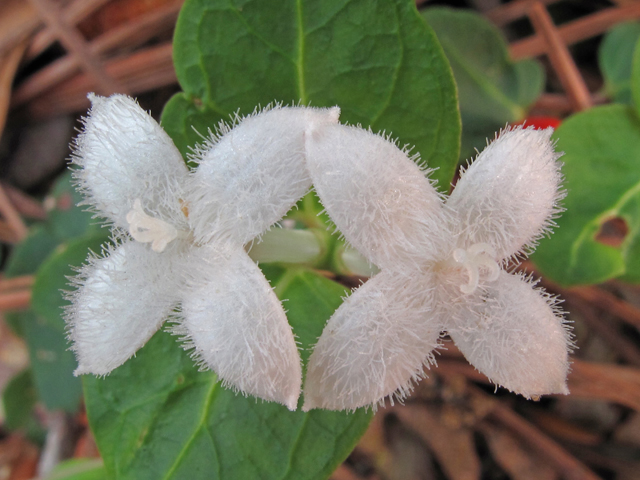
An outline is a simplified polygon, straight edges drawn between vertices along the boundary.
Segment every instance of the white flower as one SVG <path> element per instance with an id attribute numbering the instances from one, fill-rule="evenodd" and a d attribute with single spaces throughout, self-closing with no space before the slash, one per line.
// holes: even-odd
<path id="1" fill-rule="evenodd" d="M 404 398 L 430 365 L 442 331 L 446 331 L 470 362 L 497 384 L 528 397 L 552 393 L 567 393 L 568 351 L 572 343 L 568 329 L 554 298 L 536 288 L 530 279 L 502 270 L 508 260 L 531 251 L 539 238 L 549 230 L 563 194 L 559 189 L 561 178 L 558 159 L 550 139 L 553 130 L 540 131 L 518 127 L 504 131 L 463 173 L 450 197 L 440 197 L 423 172 L 406 154 L 386 139 L 359 128 L 333 125 L 307 133 L 307 159 L 313 183 L 329 215 L 349 242 L 382 270 L 345 300 L 329 320 L 311 356 L 304 388 L 304 411 L 316 408 L 340 410 L 382 404 L 388 395 Z"/>
<path id="2" fill-rule="evenodd" d="M 93 106 L 75 145 L 73 160 L 77 183 L 96 213 L 111 222 L 116 246 L 108 248 L 103 258 L 92 257 L 75 280 L 78 290 L 70 295 L 72 302 L 67 311 L 69 333 L 79 364 L 76 373 L 108 374 L 139 350 L 170 315 L 178 322 L 173 331 L 184 336 L 201 366 L 212 368 L 227 385 L 251 395 L 285 404 L 295 410 L 301 387 L 301 369 L 298 349 L 283 309 L 264 276 L 242 247 L 265 231 L 289 210 L 312 185 L 305 166 L 304 131 L 311 126 L 338 122 L 339 109 L 316 109 L 297 107 L 276 107 L 236 121 L 233 128 L 221 124 L 219 132 L 194 152 L 197 169 L 189 171 L 176 147 L 160 126 L 129 97 L 117 95 L 107 98 L 90 95 Z"/>

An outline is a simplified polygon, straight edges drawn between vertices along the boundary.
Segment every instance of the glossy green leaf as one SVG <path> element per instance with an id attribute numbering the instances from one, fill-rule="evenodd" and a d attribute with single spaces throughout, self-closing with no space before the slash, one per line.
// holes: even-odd
<path id="1" fill-rule="evenodd" d="M 640 116 L 640 36 L 637 41 L 634 49 L 632 66 L 631 87 L 631 91 L 634 105 L 639 116 Z"/>
<path id="2" fill-rule="evenodd" d="M 634 49 L 640 37 L 640 23 L 636 22 L 618 24 L 605 35 L 598 52 L 598 60 L 605 82 L 604 90 L 606 94 L 616 102 L 623 103 L 630 105 L 632 101 L 631 88 L 632 62 Z"/>
<path id="3" fill-rule="evenodd" d="M 177 75 L 184 92 L 170 101 L 163 115 L 163 124 L 183 152 L 199 138 L 191 128 L 192 124 L 202 134 L 233 112 L 251 113 L 258 104 L 263 106 L 275 101 L 326 106 L 340 105 L 342 122 L 357 123 L 393 133 L 404 144 L 414 145 L 430 168 L 440 168 L 434 175 L 447 191 L 457 163 L 460 129 L 455 89 L 450 69 L 434 34 L 420 16 L 411 0 L 376 1 L 363 0 L 301 1 L 191 0 L 185 3 L 177 24 L 174 43 L 174 59 Z"/>
<path id="4" fill-rule="evenodd" d="M 481 150 L 486 144 L 487 138 L 493 138 L 496 132 L 507 124 L 523 120 L 529 107 L 541 93 L 544 85 L 544 72 L 536 60 L 523 60 L 515 62 L 510 59 L 507 42 L 499 30 L 481 15 L 470 11 L 435 7 L 423 10 L 422 13 L 435 32 L 451 65 L 457 85 L 462 121 L 462 141 L 461 158 L 466 159 L 474 155 L 474 148 Z"/>
<path id="5" fill-rule="evenodd" d="M 113 479 L 157 480 L 200 479 L 325 479 L 348 454 L 368 425 L 371 415 L 361 410 L 351 414 L 316 410 L 309 413 L 290 412 L 283 406 L 237 395 L 221 387 L 212 372 L 198 372 L 189 356 L 179 346 L 175 337 L 160 331 L 131 359 L 106 378 L 84 376 L 86 403 L 91 425 L 109 473 Z M 287 299 L 288 316 L 301 344 L 303 361 L 307 360 L 310 346 L 320 334 L 325 322 L 339 304 L 345 292 L 344 288 L 316 274 L 306 271 L 268 267 L 267 274 L 279 296 Z"/>
<path id="6" fill-rule="evenodd" d="M 34 274 L 42 263 L 62 241 L 101 230 L 99 222 L 77 205 L 81 199 L 80 194 L 76 192 L 72 185 L 71 172 L 65 172 L 55 183 L 45 203 L 51 204 L 47 220 L 37 224 L 30 228 L 28 236 L 13 248 L 7 262 L 4 273 L 7 278 L 25 275 Z M 21 336 L 23 335 L 21 324 L 24 312 L 7 312 L 7 319 L 8 323 L 14 332 Z"/>
<path id="7" fill-rule="evenodd" d="M 575 115 L 563 122 L 554 135 L 558 142 L 557 149 L 565 152 L 563 172 L 566 178 L 565 186 L 569 193 L 563 204 L 567 210 L 557 222 L 559 226 L 551 238 L 543 240 L 532 258 L 543 274 L 564 285 L 599 283 L 611 278 L 618 277 L 631 282 L 640 282 L 640 162 L 640 120 L 633 109 L 624 105 L 611 105 L 595 108 Z M 619 245 L 603 239 L 607 223 L 614 219 L 622 219 L 628 231 Z"/>
<path id="8" fill-rule="evenodd" d="M 83 200 L 83 196 L 74 188 L 71 172 L 68 171 L 59 177 L 47 198 L 54 206 L 49 212 L 47 222 L 54 236 L 60 240 L 64 240 L 76 238 L 80 236 L 97 232 L 102 228 L 100 224 L 99 220 L 93 218 L 91 213 L 86 211 L 86 206 L 77 206 Z"/>
<path id="9" fill-rule="evenodd" d="M 42 262 L 46 259 L 59 243 L 58 239 L 51 232 L 47 225 L 40 224 L 31 228 L 26 238 L 14 247 L 7 261 L 4 273 L 7 278 L 11 278 L 17 276 L 34 274 Z M 5 317 L 13 332 L 22 337 L 24 336 L 23 325 L 27 312 L 24 311 L 6 312 Z"/>
<path id="10" fill-rule="evenodd" d="M 32 411 L 37 399 L 37 395 L 33 381 L 32 373 L 30 369 L 26 369 L 14 376 L 8 383 L 2 393 L 2 399 L 4 410 L 4 427 L 10 430 L 14 430 L 27 427 L 28 424 L 32 417 Z"/>
<path id="11" fill-rule="evenodd" d="M 38 271 L 32 293 L 32 311 L 25 313 L 23 327 L 29 351 L 33 374 L 38 396 L 49 409 L 63 409 L 72 413 L 77 409 L 82 392 L 80 379 L 73 376 L 73 371 L 77 365 L 74 355 L 69 350 L 62 307 L 68 303 L 63 297 L 62 290 L 69 290 L 67 277 L 75 274 L 72 266 L 78 267 L 83 264 L 90 249 L 99 253 L 101 244 L 107 240 L 106 232 L 100 232 L 93 236 L 85 237 L 59 245 L 56 250 L 42 265 Z"/>
<path id="12" fill-rule="evenodd" d="M 105 469 L 101 459 L 71 459 L 63 462 L 56 466 L 51 474 L 41 480 L 109 480 Z"/>

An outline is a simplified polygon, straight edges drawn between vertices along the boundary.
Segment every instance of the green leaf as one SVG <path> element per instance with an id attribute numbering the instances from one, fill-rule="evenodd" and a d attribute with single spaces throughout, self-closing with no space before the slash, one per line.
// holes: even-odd
<path id="1" fill-rule="evenodd" d="M 50 225 L 51 231 L 54 236 L 61 241 L 75 238 L 100 231 L 101 227 L 98 220 L 93 219 L 92 214 L 86 211 L 83 207 L 77 205 L 85 198 L 75 189 L 72 178 L 71 171 L 67 171 L 58 178 L 48 197 L 53 201 L 55 206 L 48 214 L 47 224 Z"/>
<path id="2" fill-rule="evenodd" d="M 632 61 L 636 44 L 640 38 L 640 23 L 636 22 L 618 24 L 605 35 L 598 52 L 598 60 L 605 82 L 604 90 L 606 94 L 616 102 L 631 105 L 632 101 L 631 89 Z"/>
<path id="3" fill-rule="evenodd" d="M 72 375 L 77 363 L 74 356 L 69 350 L 62 307 L 69 303 L 63 298 L 62 290 L 69 290 L 67 276 L 75 275 L 72 266 L 78 267 L 85 262 L 89 249 L 100 252 L 100 246 L 107 240 L 106 231 L 97 234 L 61 244 L 51 256 L 46 260 L 38 271 L 32 293 L 32 312 L 25 312 L 23 327 L 29 351 L 34 378 L 39 397 L 49 409 L 63 409 L 72 413 L 77 409 L 82 392 L 81 381 Z"/>
<path id="4" fill-rule="evenodd" d="M 41 264 L 62 241 L 93 232 L 99 232 L 101 228 L 96 220 L 93 220 L 91 214 L 82 210 L 77 204 L 81 199 L 80 194 L 76 192 L 72 185 L 71 172 L 66 172 L 56 181 L 49 195 L 53 208 L 49 211 L 47 221 L 32 226 L 27 237 L 13 248 L 7 262 L 4 273 L 7 278 L 25 275 L 34 274 Z M 23 336 L 21 322 L 25 312 L 8 312 L 6 316 L 8 324 L 16 334 Z"/>
<path id="5" fill-rule="evenodd" d="M 109 480 L 105 469 L 102 460 L 98 459 L 72 459 L 61 463 L 55 467 L 52 473 L 43 480 Z"/>
<path id="6" fill-rule="evenodd" d="M 5 417 L 3 426 L 10 430 L 14 430 L 27 427 L 28 423 L 32 418 L 32 412 L 37 400 L 37 396 L 33 382 L 32 373 L 30 369 L 26 369 L 14 376 L 7 384 L 2 394 L 2 398 Z"/>
<path id="7" fill-rule="evenodd" d="M 31 228 L 26 238 L 14 247 L 8 259 L 4 273 L 7 278 L 25 275 L 34 274 L 40 265 L 49 255 L 55 248 L 59 242 L 52 234 L 46 225 L 38 225 Z M 22 311 L 6 312 L 5 317 L 13 332 L 22 337 L 24 336 L 23 325 L 26 312 Z"/>
<path id="8" fill-rule="evenodd" d="M 129 361 L 105 378 L 84 377 L 86 403 L 90 422 L 108 471 L 113 479 L 190 479 L 297 479 L 325 479 L 348 454 L 369 423 L 372 414 L 361 410 L 351 414 L 316 410 L 309 413 L 288 411 L 284 406 L 241 396 L 221 387 L 213 373 L 197 371 L 189 357 L 169 333 L 159 332 Z M 341 302 L 341 297 L 346 293 L 344 288 L 312 272 L 272 267 L 266 270 L 280 298 L 287 298 L 288 317 L 301 343 L 303 362 L 307 360 L 310 347 L 321 333 L 324 323 Z"/>
<path id="9" fill-rule="evenodd" d="M 8 259 L 4 273 L 8 278 L 35 273 L 40 265 L 58 245 L 59 241 L 54 237 L 52 233 L 46 226 L 41 224 L 31 228 L 26 238 L 14 247 Z"/>
<path id="10" fill-rule="evenodd" d="M 633 56 L 632 68 L 631 87 L 631 91 L 634 105 L 636 109 L 637 114 L 640 115 L 640 35 L 636 43 Z"/>
<path id="11" fill-rule="evenodd" d="M 174 43 L 174 61 L 178 78 L 185 93 L 171 99 L 163 115 L 163 124 L 183 153 L 198 139 L 191 125 L 203 134 L 219 120 L 238 110 L 243 114 L 251 113 L 255 107 L 276 101 L 324 106 L 340 105 L 342 122 L 356 123 L 393 133 L 404 144 L 414 145 L 430 168 L 440 168 L 434 175 L 446 191 L 453 176 L 458 159 L 460 127 L 453 79 L 445 57 L 432 31 L 425 23 L 410 0 L 377 1 L 361 0 L 304 1 L 190 0 L 185 3 L 177 24 Z"/>
<path id="12" fill-rule="evenodd" d="M 564 285 L 598 283 L 616 277 L 635 282 L 640 282 L 640 162 L 640 120 L 633 109 L 624 105 L 611 105 L 595 108 L 575 115 L 564 121 L 553 136 L 557 139 L 557 150 L 566 152 L 562 159 L 564 163 L 565 186 L 569 193 L 563 205 L 568 209 L 557 221 L 559 227 L 551 237 L 542 242 L 532 258 L 543 274 Z M 620 246 L 613 246 L 601 241 L 598 234 L 605 223 L 614 218 L 623 218 L 629 231 Z"/>
<path id="13" fill-rule="evenodd" d="M 509 56 L 508 45 L 500 30 L 479 14 L 466 10 L 458 10 L 434 7 L 423 10 L 422 14 L 434 30 L 451 65 L 457 85 L 462 121 L 462 142 L 461 157 L 465 159 L 473 155 L 475 148 L 482 149 L 486 144 L 487 138 L 493 138 L 496 132 L 507 124 L 523 120 L 529 107 L 539 96 L 544 85 L 544 73 L 537 61 L 532 60 L 512 61 Z"/>

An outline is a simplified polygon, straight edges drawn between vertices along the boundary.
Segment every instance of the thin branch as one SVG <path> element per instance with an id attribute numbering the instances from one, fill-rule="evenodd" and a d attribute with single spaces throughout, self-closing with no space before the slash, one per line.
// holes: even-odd
<path id="1" fill-rule="evenodd" d="M 565 292 L 565 298 L 571 302 L 571 311 L 578 311 L 583 321 L 588 324 L 591 329 L 613 347 L 615 353 L 632 365 L 640 366 L 640 351 L 634 342 L 630 341 L 624 336 L 616 331 L 611 324 L 598 317 L 594 312 L 592 306 L 586 304 L 583 300 L 572 296 L 569 292 Z"/>
<path id="2" fill-rule="evenodd" d="M 0 293 L 0 311 L 13 310 L 20 310 L 28 308 L 30 304 L 31 296 L 31 289 L 26 289 L 24 290 L 19 290 L 7 293 Z"/>
<path id="3" fill-rule="evenodd" d="M 506 4 L 495 8 L 485 13 L 485 16 L 492 22 L 498 26 L 503 26 L 527 15 L 528 11 L 537 0 L 516 0 Z M 548 5 L 559 2 L 561 0 L 540 0 L 543 4 Z"/>
<path id="4" fill-rule="evenodd" d="M 538 98 L 530 110 L 539 110 L 551 112 L 558 115 L 563 115 L 573 113 L 573 107 L 571 101 L 568 96 L 564 94 L 548 93 L 543 93 Z M 594 105 L 604 104 L 608 102 L 608 98 L 598 93 L 596 93 L 591 96 L 591 103 Z"/>
<path id="5" fill-rule="evenodd" d="M 0 184 L 0 212 L 15 234 L 17 240 L 22 240 L 27 236 L 28 230 L 22 219 L 4 191 L 3 187 Z"/>
<path id="6" fill-rule="evenodd" d="M 72 26 L 76 25 L 86 18 L 105 4 L 111 0 L 75 0 L 64 9 L 63 16 L 65 23 Z M 26 53 L 26 58 L 31 59 L 40 54 L 54 42 L 57 40 L 52 30 L 44 29 L 35 35 Z"/>
<path id="7" fill-rule="evenodd" d="M 586 110 L 592 106 L 591 97 L 588 89 L 579 71 L 564 42 L 560 36 L 547 10 L 541 2 L 535 2 L 529 11 L 529 16 L 534 28 L 539 35 L 543 37 L 547 45 L 546 52 L 561 82 L 571 101 L 574 111 Z"/>
<path id="8" fill-rule="evenodd" d="M 0 5 L 0 56 L 5 54 L 16 46 L 29 38 L 39 27 L 41 23 L 36 10 L 29 4 L 23 0 L 1 0 Z"/>
<path id="9" fill-rule="evenodd" d="M 604 290 L 594 286 L 586 286 L 582 287 L 573 287 L 568 290 L 568 294 L 572 294 L 589 303 L 596 306 L 602 310 L 608 311 L 615 316 L 623 320 L 636 328 L 640 329 L 640 309 Z M 562 289 L 558 288 L 560 294 L 563 294 Z M 556 290 L 555 286 L 551 289 Z"/>
<path id="10" fill-rule="evenodd" d="M 633 20 L 640 17 L 640 3 L 634 3 L 626 6 L 609 8 L 577 20 L 564 24 L 558 28 L 559 35 L 565 45 L 571 45 L 586 39 L 599 35 L 618 23 Z M 543 37 L 539 35 L 535 35 L 526 39 L 512 43 L 510 47 L 511 58 L 518 59 L 538 56 L 545 53 L 546 43 Z"/>
<path id="11" fill-rule="evenodd" d="M 32 287 L 35 281 L 34 275 L 24 275 L 16 277 L 0 279 L 0 292 L 4 292 L 12 290 L 30 288 Z"/>
<path id="12" fill-rule="evenodd" d="M 104 94 L 111 94 L 117 92 L 124 92 L 124 88 L 116 81 L 108 75 L 99 59 L 94 56 L 85 40 L 77 29 L 67 24 L 59 7 L 50 0 L 30 0 L 33 5 L 38 9 L 44 21 L 68 51 L 75 55 L 82 66 L 83 70 L 89 74 L 94 80 L 100 91 Z"/>
<path id="13" fill-rule="evenodd" d="M 33 219 L 43 220 L 47 218 L 47 213 L 41 202 L 31 197 L 19 189 L 7 183 L 2 182 L 1 184 L 7 196 L 21 216 Z"/>
<path id="14" fill-rule="evenodd" d="M 26 40 L 21 43 L 19 43 L 4 55 L 0 55 L 0 136 L 4 130 L 6 120 L 9 108 L 9 102 L 11 95 L 12 86 L 15 75 L 27 45 Z"/>
<path id="15" fill-rule="evenodd" d="M 164 7 L 156 9 L 132 21 L 110 30 L 96 38 L 89 46 L 92 52 L 96 56 L 125 45 L 129 48 L 134 48 L 146 42 L 151 38 L 164 31 L 170 31 L 174 24 L 179 12 L 180 4 L 175 3 Z M 77 72 L 79 65 L 78 59 L 73 55 L 68 55 L 45 67 L 25 80 L 15 91 L 12 100 L 12 107 L 16 107 L 29 101 L 53 87 Z"/>
<path id="16" fill-rule="evenodd" d="M 563 448 L 563 447 L 540 431 L 536 427 L 526 420 L 498 401 L 496 401 L 493 408 L 488 416 L 505 426 L 518 435 L 522 441 L 528 444 L 555 464 L 556 468 L 561 472 L 563 478 L 570 480 L 602 480 L 597 475 Z M 487 395 L 476 388 L 470 388 L 474 395 L 483 397 Z"/>
<path id="17" fill-rule="evenodd" d="M 130 93 L 134 94 L 169 85 L 175 84 L 177 80 L 172 60 L 172 42 L 168 42 L 139 51 L 127 57 L 114 59 L 106 63 L 107 72 L 113 77 L 123 83 Z M 86 92 L 95 89 L 95 82 L 87 74 L 78 74 L 57 86 L 44 95 L 27 104 L 28 113 L 35 118 L 40 118 L 55 115 L 86 110 L 90 104 L 86 98 Z"/>

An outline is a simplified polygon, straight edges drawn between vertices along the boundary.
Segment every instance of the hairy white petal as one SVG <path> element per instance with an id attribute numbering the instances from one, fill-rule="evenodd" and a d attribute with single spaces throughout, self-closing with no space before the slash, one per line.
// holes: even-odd
<path id="1" fill-rule="evenodd" d="M 383 137 L 357 127 L 335 125 L 312 131 L 307 135 L 308 164 L 315 188 L 331 218 L 350 244 L 376 265 L 382 268 L 395 265 L 399 261 L 406 262 L 434 260 L 440 248 L 438 243 L 449 239 L 439 196 L 422 171 L 407 155 L 394 144 Z"/>
<path id="2" fill-rule="evenodd" d="M 86 203 L 92 206 L 97 213 L 123 229 L 128 229 L 126 215 L 133 207 L 135 198 L 141 199 L 142 207 L 153 216 L 164 220 L 183 230 L 186 221 L 180 205 L 181 187 L 188 176 L 188 170 L 180 154 L 170 138 L 151 116 L 140 107 L 135 100 L 124 95 L 114 95 L 107 98 L 89 94 L 93 106 L 84 121 L 84 129 L 75 141 L 72 162 L 79 167 L 73 172 L 77 183 L 87 198 Z"/>
<path id="3" fill-rule="evenodd" d="M 69 294 L 69 298 L 73 303 L 67 309 L 66 313 L 69 336 L 79 364 L 75 374 L 91 373 L 98 375 L 107 374 L 130 358 L 158 329 L 177 303 L 177 298 L 174 287 L 177 281 L 174 262 L 179 254 L 177 248 L 167 250 L 160 256 L 146 246 L 135 242 L 129 242 L 110 250 L 105 258 L 92 258 L 73 281 L 79 286 L 78 290 Z"/>
<path id="4" fill-rule="evenodd" d="M 433 312 L 433 286 L 430 275 L 406 275 L 384 270 L 349 296 L 329 320 L 310 358 L 304 389 L 304 411 L 319 407 L 332 410 L 352 410 L 364 406 L 376 407 L 378 403 L 383 404 L 385 397 L 394 394 L 401 400 L 412 391 L 413 383 L 423 377 L 423 368 L 433 362 L 432 352 L 438 345 L 440 328 Z"/>
<path id="5" fill-rule="evenodd" d="M 568 353 L 572 345 L 567 326 L 555 304 L 555 300 L 519 275 L 512 275 L 502 271 L 497 281 L 486 285 L 483 292 L 481 288 L 456 305 L 442 305 L 442 308 L 451 312 L 451 324 L 447 329 L 456 344 L 470 362 L 493 382 L 528 398 L 551 393 L 568 393 L 566 381 L 569 366 Z"/>
<path id="6" fill-rule="evenodd" d="M 300 359 L 292 331 L 281 304 L 262 273 L 240 246 L 234 247 L 207 246 L 193 250 L 186 268 L 190 275 L 187 292 L 183 294 L 182 304 L 181 323 L 174 328 L 174 332 L 185 337 L 187 349 L 194 348 L 194 355 L 200 365 L 213 369 L 226 385 L 262 399 L 279 402 L 285 405 L 291 410 L 295 410 L 301 387 L 301 372 Z"/>
<path id="7" fill-rule="evenodd" d="M 560 171 L 559 154 L 555 152 L 551 136 L 554 129 L 538 130 L 531 128 L 517 127 L 503 131 L 477 158 L 462 174 L 447 202 L 457 215 L 457 228 L 462 249 L 474 243 L 486 243 L 494 246 L 497 252 L 497 260 L 501 260 L 525 250 L 534 249 L 537 240 L 553 226 L 552 218 L 560 211 L 558 204 L 564 194 L 559 190 L 562 177 Z"/>
<path id="8" fill-rule="evenodd" d="M 304 132 L 309 127 L 338 122 L 339 108 L 319 109 L 300 107 L 276 107 L 242 119 L 234 128 L 222 126 L 220 134 L 196 150 L 199 166 L 190 179 L 189 192 L 189 214 L 196 240 L 207 244 L 213 239 L 227 238 L 244 244 L 262 233 L 281 218 L 309 189 L 311 185 L 305 162 Z"/>

